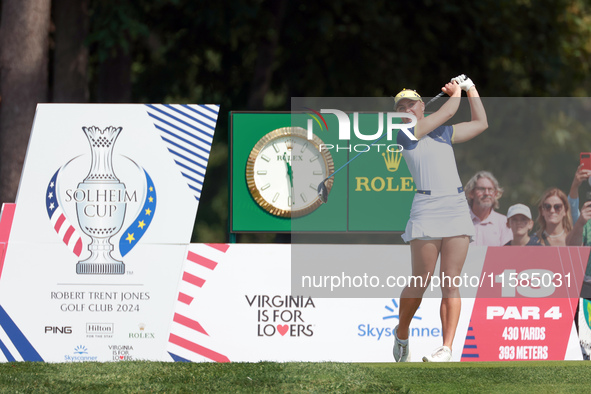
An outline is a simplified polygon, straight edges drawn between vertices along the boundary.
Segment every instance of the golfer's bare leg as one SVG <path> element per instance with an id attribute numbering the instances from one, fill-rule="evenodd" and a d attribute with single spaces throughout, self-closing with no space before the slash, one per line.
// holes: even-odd
<path id="1" fill-rule="evenodd" d="M 441 240 L 410 240 L 412 267 L 412 275 L 415 277 L 420 276 L 422 279 L 422 287 L 419 282 L 415 284 L 411 283 L 403 290 L 400 298 L 399 319 L 399 323 L 397 333 L 398 339 L 407 339 L 409 334 L 409 327 L 413 317 L 421 303 L 423 294 L 429 283 L 434 271 L 441 246 Z"/>
<path id="2" fill-rule="evenodd" d="M 442 324 L 443 344 L 451 349 L 459 320 L 461 309 L 460 290 L 447 280 L 444 280 L 446 276 L 452 278 L 461 275 L 462 269 L 468 252 L 469 236 L 447 237 L 442 240 L 441 251 L 441 260 L 442 300 L 440 310 L 440 315 Z"/>

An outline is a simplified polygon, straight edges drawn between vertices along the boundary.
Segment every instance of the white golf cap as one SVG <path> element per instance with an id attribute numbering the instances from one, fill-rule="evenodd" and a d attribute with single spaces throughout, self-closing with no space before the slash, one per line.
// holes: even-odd
<path id="1" fill-rule="evenodd" d="M 510 218 L 516 215 L 521 214 L 525 216 L 529 219 L 531 220 L 532 218 L 530 208 L 523 204 L 515 204 L 510 207 L 507 214 L 507 218 Z"/>

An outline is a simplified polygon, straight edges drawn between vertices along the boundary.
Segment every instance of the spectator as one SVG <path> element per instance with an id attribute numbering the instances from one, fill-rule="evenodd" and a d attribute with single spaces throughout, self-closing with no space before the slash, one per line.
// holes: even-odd
<path id="1" fill-rule="evenodd" d="M 590 201 L 586 201 L 581 210 L 579 218 L 575 223 L 572 230 L 568 235 L 566 239 L 566 244 L 570 246 L 591 246 L 591 199 Z M 581 292 L 581 298 L 591 299 L 591 254 L 588 260 L 585 274 Z"/>
<path id="2" fill-rule="evenodd" d="M 511 230 L 513 234 L 513 240 L 505 244 L 507 246 L 540 246 L 541 244 L 539 238 L 535 235 L 530 236 L 529 233 L 533 228 L 534 223 L 532 217 L 529 207 L 523 204 L 515 204 L 509 208 L 507 215 L 507 225 Z"/>
<path id="3" fill-rule="evenodd" d="M 573 226 L 573 228 L 566 238 L 566 245 L 571 246 L 591 246 L 591 199 L 588 201 L 586 201 L 581 210 L 578 219 Z M 591 269 L 588 265 L 588 270 Z"/>
<path id="4" fill-rule="evenodd" d="M 468 182 L 465 187 L 465 191 L 470 208 L 471 216 L 475 229 L 475 233 L 473 245 L 482 246 L 502 246 L 512 240 L 513 235 L 511 231 L 507 226 L 507 217 L 493 210 L 499 208 L 498 200 L 502 197 L 503 191 L 493 174 L 487 171 L 480 171 L 473 176 Z"/>
<path id="5" fill-rule="evenodd" d="M 566 239 L 573 228 L 570 206 L 566 194 L 557 188 L 551 188 L 544 193 L 538 206 L 539 215 L 537 220 L 540 228 L 537 234 L 541 241 L 542 245 L 549 246 L 566 246 Z"/>
<path id="6" fill-rule="evenodd" d="M 584 180 L 589 180 L 591 171 L 582 169 L 582 165 L 578 165 L 568 198 L 571 207 L 574 225 L 572 230 L 566 238 L 566 245 L 571 246 L 591 246 L 591 205 L 591 195 L 587 194 L 587 200 L 579 212 L 579 202 L 578 189 Z M 589 331 L 585 318 L 579 317 L 579 313 L 586 308 L 585 307 L 591 299 L 591 256 L 590 254 L 587 264 L 581 288 L 580 299 L 575 314 L 574 320 L 579 338 L 582 354 L 584 360 L 589 360 L 591 355 L 588 337 Z"/>
<path id="7" fill-rule="evenodd" d="M 580 186 L 584 181 L 589 179 L 591 175 L 591 170 L 586 170 L 581 167 L 584 167 L 580 164 L 576 171 L 571 187 L 568 197 L 568 201 L 570 205 L 572 215 L 573 223 L 576 223 L 579 216 L 579 201 L 578 190 Z"/>
<path id="8" fill-rule="evenodd" d="M 588 196 L 587 200 L 584 204 L 580 212 L 578 219 L 573 225 L 573 229 L 568 235 L 566 239 L 566 244 L 570 246 L 591 246 L 591 217 L 591 196 Z M 587 264 L 580 295 L 580 300 L 575 315 L 575 323 L 580 340 L 581 349 L 583 354 L 583 359 L 589 360 L 591 355 L 588 341 L 585 340 L 585 331 L 588 335 L 588 331 L 585 327 L 581 327 L 581 323 L 586 320 L 579 317 L 581 310 L 591 298 L 591 256 L 590 254 Z M 577 199 L 577 208 L 578 206 L 578 197 Z M 582 333 L 580 330 L 584 330 Z"/>

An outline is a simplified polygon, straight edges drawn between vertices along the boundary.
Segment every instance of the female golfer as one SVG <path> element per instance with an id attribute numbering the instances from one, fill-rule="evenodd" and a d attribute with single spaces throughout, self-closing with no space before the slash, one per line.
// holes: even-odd
<path id="1" fill-rule="evenodd" d="M 441 257 L 441 277 L 448 276 L 452 278 L 460 276 L 467 254 L 469 243 L 474 231 L 465 194 L 459 177 L 451 144 L 467 141 L 482 133 L 488 126 L 486 114 L 474 83 L 464 75 L 460 75 L 445 85 L 441 90 L 451 97 L 440 109 L 428 116 L 424 116 L 425 104 L 417 93 L 411 90 L 403 90 L 395 98 L 395 110 L 416 116 L 416 125 L 408 130 L 416 137 L 417 142 L 403 132 L 398 132 L 398 143 L 403 146 L 403 154 L 417 188 L 413 201 L 409 220 L 402 238 L 411 245 L 412 276 L 423 278 L 422 283 L 416 282 L 402 290 L 399 312 L 399 324 L 395 329 L 394 359 L 398 362 L 410 361 L 409 336 L 409 326 L 432 276 L 439 256 Z M 423 357 L 423 361 L 451 361 L 451 349 L 460 315 L 461 303 L 459 289 L 448 283 L 442 283 L 442 298 L 440 313 L 442 325 L 443 345 L 435 350 L 431 355 Z M 453 117 L 459 107 L 462 89 L 467 92 L 471 110 L 471 121 L 449 126 L 442 125 Z M 413 119 L 409 118 L 402 121 L 408 123 Z"/>

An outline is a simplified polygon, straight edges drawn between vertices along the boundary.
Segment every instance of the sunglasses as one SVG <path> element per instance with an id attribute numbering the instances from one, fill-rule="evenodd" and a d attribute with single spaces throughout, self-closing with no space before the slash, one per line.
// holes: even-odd
<path id="1" fill-rule="evenodd" d="M 553 207 L 554 209 L 557 213 L 561 211 L 563 207 L 563 204 L 555 204 L 553 205 L 548 203 L 544 203 L 543 206 L 544 210 L 549 211 L 551 211 Z"/>
<path id="2" fill-rule="evenodd" d="M 496 192 L 496 189 L 492 187 L 487 187 L 489 188 L 483 187 L 476 187 L 473 189 L 477 192 L 482 193 L 487 192 L 488 194 L 492 194 Z"/>

